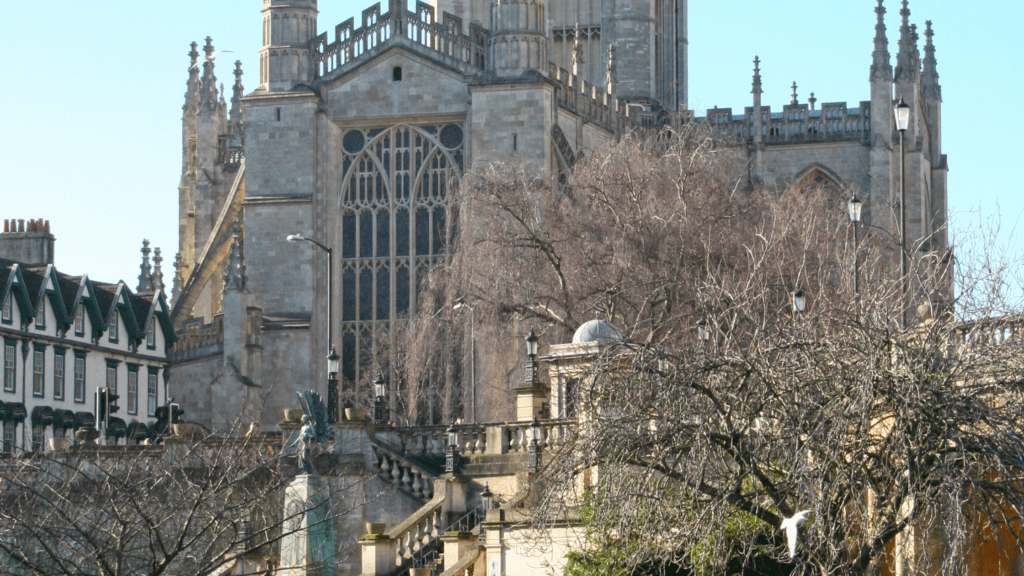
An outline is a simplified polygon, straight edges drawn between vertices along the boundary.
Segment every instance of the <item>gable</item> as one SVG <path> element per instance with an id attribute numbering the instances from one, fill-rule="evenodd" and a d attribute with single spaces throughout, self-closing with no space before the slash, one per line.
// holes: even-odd
<path id="1" fill-rule="evenodd" d="M 46 300 L 49 300 L 53 318 L 57 323 L 59 330 L 67 330 L 70 326 L 70 319 L 67 311 L 65 307 L 65 300 L 61 290 L 61 282 L 53 265 L 48 265 L 44 273 L 37 300 L 39 310 L 43 309 Z"/>
<path id="2" fill-rule="evenodd" d="M 0 303 L 3 303 L 9 295 L 13 298 L 20 314 L 22 324 L 26 323 L 35 316 L 35 311 L 31 301 L 31 297 L 26 283 L 21 271 L 20 265 L 16 263 L 10 263 L 9 266 L 4 266 L 7 270 L 6 278 L 2 286 L 0 284 Z"/>
<path id="3" fill-rule="evenodd" d="M 469 83 L 462 74 L 398 45 L 321 88 L 321 92 L 330 117 L 336 121 L 427 115 L 467 114 L 470 103 Z M 401 69 L 401 80 L 394 80 L 396 67 Z"/>
<path id="4" fill-rule="evenodd" d="M 90 323 L 91 329 L 91 337 L 94 339 L 98 338 L 107 328 L 106 323 L 96 296 L 96 291 L 87 276 L 82 276 L 79 285 L 70 314 L 73 319 L 76 314 L 79 306 L 84 306 L 85 311 Z"/>

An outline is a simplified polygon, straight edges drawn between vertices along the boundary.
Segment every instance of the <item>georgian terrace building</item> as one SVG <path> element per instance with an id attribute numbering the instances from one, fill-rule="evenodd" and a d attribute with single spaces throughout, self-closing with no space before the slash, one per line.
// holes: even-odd
<path id="1" fill-rule="evenodd" d="M 105 283 L 91 280 L 87 275 L 73 276 L 59 272 L 53 264 L 53 237 L 49 231 L 49 222 L 5 221 L 0 240 L 0 352 L 3 369 L 0 378 L 0 452 L 8 454 L 47 450 L 50 437 L 73 439 L 76 428 L 95 425 L 95 392 L 104 386 L 119 395 L 119 408 L 107 431 L 107 443 L 142 437 L 153 428 L 157 407 L 166 402 L 166 352 L 175 340 L 163 287 L 158 248 L 155 270 L 150 269 L 148 242 L 144 242 L 142 272 L 135 292 L 123 282 Z"/>

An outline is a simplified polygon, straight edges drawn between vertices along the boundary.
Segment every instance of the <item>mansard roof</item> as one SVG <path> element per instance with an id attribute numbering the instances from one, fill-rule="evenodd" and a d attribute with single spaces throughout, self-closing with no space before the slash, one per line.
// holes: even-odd
<path id="1" fill-rule="evenodd" d="M 165 295 L 161 292 L 134 294 L 122 280 L 115 284 L 91 281 L 87 275 L 75 276 L 60 273 L 52 264 L 44 266 L 27 266 L 16 261 L 0 258 L 0 303 L 13 291 L 23 319 L 34 318 L 43 305 L 45 298 L 49 298 L 57 322 L 62 331 L 70 328 L 79 305 L 85 305 L 93 328 L 92 336 L 96 338 L 108 329 L 108 321 L 115 312 L 120 314 L 130 340 L 136 345 L 144 340 L 150 322 L 156 318 L 164 335 L 165 344 L 170 347 L 176 340 Z"/>

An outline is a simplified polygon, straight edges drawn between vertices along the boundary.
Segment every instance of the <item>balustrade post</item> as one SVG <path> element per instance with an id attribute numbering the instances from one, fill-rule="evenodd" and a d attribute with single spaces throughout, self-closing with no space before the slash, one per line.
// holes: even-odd
<path id="1" fill-rule="evenodd" d="M 385 576 L 391 574 L 394 570 L 396 552 L 396 541 L 383 534 L 369 534 L 362 537 L 359 542 L 361 549 L 362 567 L 361 571 L 363 576 Z"/>

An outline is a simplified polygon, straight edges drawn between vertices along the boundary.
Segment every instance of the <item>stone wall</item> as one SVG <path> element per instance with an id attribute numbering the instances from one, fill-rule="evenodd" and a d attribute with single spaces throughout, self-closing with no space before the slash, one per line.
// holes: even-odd
<path id="1" fill-rule="evenodd" d="M 284 95 L 254 95 L 244 99 L 244 110 L 246 137 L 246 197 L 251 198 L 263 196 L 282 197 L 311 196 L 314 190 L 316 175 L 316 153 L 317 147 L 315 114 L 318 105 L 316 96 L 311 93 L 293 93 Z"/>
<path id="2" fill-rule="evenodd" d="M 543 83 L 526 83 L 472 87 L 472 111 L 468 133 L 470 145 L 471 167 L 481 166 L 489 162 L 517 160 L 536 170 L 547 171 L 552 167 L 551 131 L 553 114 L 553 87 Z"/>
<path id="3" fill-rule="evenodd" d="M 396 119 L 427 115 L 465 114 L 469 107 L 470 100 L 468 84 L 462 74 L 443 68 L 405 50 L 393 49 L 365 65 L 358 71 L 325 88 L 325 106 L 331 119 L 337 122 L 356 119 L 368 123 L 376 121 L 382 124 L 393 124 Z M 400 80 L 395 80 L 396 69 L 400 69 Z"/>

